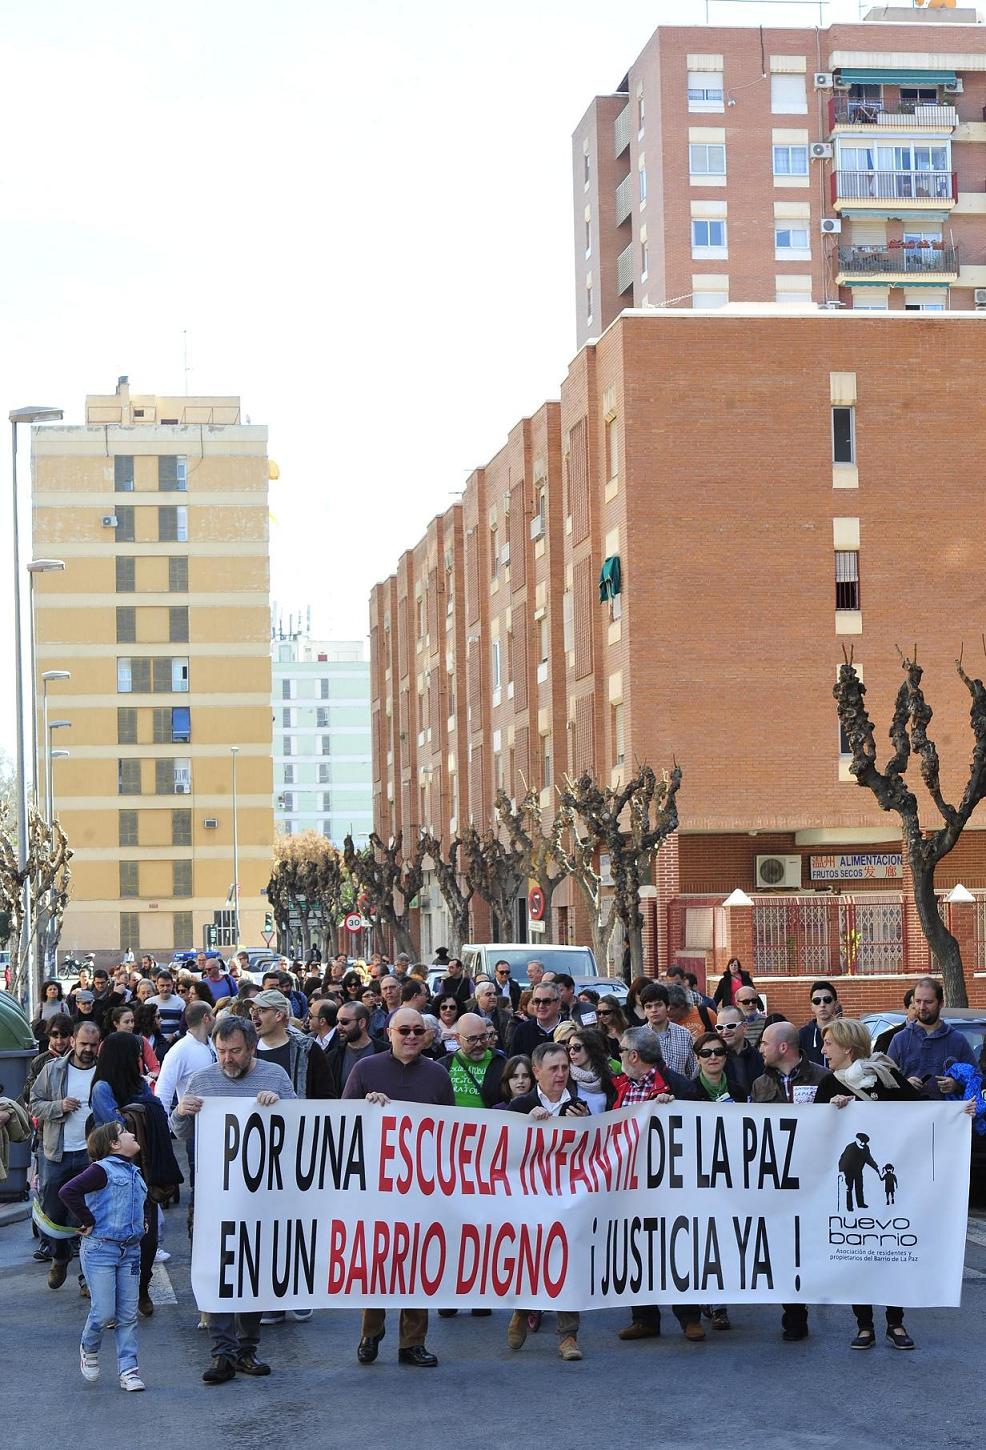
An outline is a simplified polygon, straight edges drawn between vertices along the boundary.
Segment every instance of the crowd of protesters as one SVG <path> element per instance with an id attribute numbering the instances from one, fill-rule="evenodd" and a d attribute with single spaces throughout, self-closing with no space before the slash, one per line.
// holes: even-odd
<path id="1" fill-rule="evenodd" d="M 23 1100 L 37 1128 L 36 1259 L 48 1263 L 48 1287 L 62 1287 L 74 1252 L 80 1252 L 79 1288 L 90 1307 L 80 1346 L 81 1374 L 95 1381 L 102 1333 L 114 1325 L 121 1388 L 144 1389 L 137 1360 L 137 1319 L 154 1314 L 151 1280 L 154 1261 L 169 1256 L 158 1244 L 163 1208 L 193 1189 L 195 1118 L 206 1096 L 250 1096 L 262 1106 L 290 1098 L 402 1101 L 525 1114 L 535 1121 L 588 1116 L 644 1102 L 832 1104 L 965 1098 L 979 1131 L 986 1131 L 983 1071 L 964 1036 L 942 1020 L 942 988 L 930 977 L 908 989 L 905 1021 L 872 1044 L 865 1024 L 842 1017 L 836 986 L 824 980 L 811 984 L 809 1019 L 802 1026 L 765 1011 L 754 982 L 736 958 L 730 962 L 710 997 L 678 966 L 661 981 L 638 977 L 623 1001 L 529 962 L 529 984 L 515 982 L 507 961 L 496 962 L 492 976 L 471 978 L 459 959 L 440 953 L 441 975 L 403 955 L 354 964 L 341 952 L 325 967 L 275 958 L 251 973 L 246 952 L 228 961 L 204 951 L 175 972 L 147 958 L 112 971 L 83 969 L 69 992 L 50 982 L 35 1027 L 41 1050 L 30 1066 Z M 271 1372 L 258 1355 L 262 1325 L 311 1319 L 312 1310 L 202 1316 L 213 1338 L 207 1385 Z M 427 1347 L 428 1308 L 406 1306 L 399 1315 L 398 1359 L 403 1364 L 431 1368 L 439 1361 Z M 728 1305 L 672 1304 L 684 1337 L 694 1343 L 731 1326 Z M 364 1310 L 356 1360 L 366 1366 L 376 1361 L 385 1330 L 386 1312 Z M 662 1325 L 658 1305 L 635 1305 L 620 1340 L 657 1337 Z M 582 1359 L 578 1313 L 555 1314 L 559 1355 L 568 1362 Z M 869 1139 L 859 1134 L 858 1159 L 841 1164 L 849 1211 L 862 1206 L 860 1183 Z M 532 1310 L 512 1312 L 505 1332 L 508 1348 L 519 1351 L 541 1317 Z M 790 1343 L 808 1335 L 808 1306 L 783 1305 L 782 1338 Z M 854 1350 L 870 1349 L 876 1340 L 872 1306 L 855 1305 Z M 886 1308 L 887 1342 L 898 1350 L 914 1349 L 899 1307 Z M 893 1164 L 878 1171 L 892 1202 Z"/>

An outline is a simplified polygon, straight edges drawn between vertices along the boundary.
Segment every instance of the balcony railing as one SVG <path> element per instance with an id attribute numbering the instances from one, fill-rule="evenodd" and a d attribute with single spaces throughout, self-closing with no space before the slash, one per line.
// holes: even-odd
<path id="1" fill-rule="evenodd" d="M 630 144 L 630 106 L 629 102 L 616 117 L 614 123 L 614 156 L 618 159 Z"/>
<path id="2" fill-rule="evenodd" d="M 956 174 L 944 171 L 840 171 L 832 173 L 832 203 L 848 201 L 884 202 L 903 201 L 954 202 L 957 198 Z"/>
<path id="3" fill-rule="evenodd" d="M 632 188 L 632 174 L 625 177 L 616 190 L 616 219 L 618 224 L 623 222 L 631 213 L 633 201 Z"/>
<path id="4" fill-rule="evenodd" d="M 899 246 L 864 245 L 839 247 L 839 273 L 853 276 L 867 276 L 887 274 L 900 274 L 910 276 L 925 274 L 958 274 L 957 250 L 954 246 L 918 243 L 913 244 L 904 243 Z"/>
<path id="5" fill-rule="evenodd" d="M 617 286 L 619 296 L 633 286 L 633 262 L 634 244 L 630 243 L 619 255 L 617 261 Z"/>
<path id="6" fill-rule="evenodd" d="M 951 130 L 959 123 L 954 105 L 936 104 L 907 100 L 889 102 L 840 96 L 829 100 L 829 115 L 830 127 L 841 125 L 892 127 L 906 124 L 908 129 Z"/>

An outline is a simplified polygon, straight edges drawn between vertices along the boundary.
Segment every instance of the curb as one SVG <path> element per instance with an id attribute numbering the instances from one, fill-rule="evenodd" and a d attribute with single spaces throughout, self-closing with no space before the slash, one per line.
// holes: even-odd
<path id="1" fill-rule="evenodd" d="M 0 1227 L 26 1220 L 31 1217 L 31 1205 L 29 1201 L 9 1203 L 0 1203 Z"/>

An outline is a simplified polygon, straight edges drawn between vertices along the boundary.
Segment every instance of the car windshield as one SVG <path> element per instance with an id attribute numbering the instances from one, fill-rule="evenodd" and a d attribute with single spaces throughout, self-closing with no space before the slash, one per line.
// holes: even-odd
<path id="1" fill-rule="evenodd" d="M 595 975 L 595 966 L 588 951 L 559 951 L 548 946 L 538 949 L 526 948 L 522 949 L 496 948 L 489 952 L 490 966 L 501 960 L 506 960 L 516 981 L 527 980 L 528 966 L 531 961 L 540 961 L 547 971 L 566 973 L 574 977 Z"/>

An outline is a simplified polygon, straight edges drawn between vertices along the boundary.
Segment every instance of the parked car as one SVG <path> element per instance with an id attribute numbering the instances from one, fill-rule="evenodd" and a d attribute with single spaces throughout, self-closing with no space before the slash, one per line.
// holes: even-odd
<path id="1" fill-rule="evenodd" d="M 494 977 L 494 964 L 501 959 L 509 963 L 513 980 L 523 987 L 529 986 L 528 963 L 533 960 L 542 962 L 546 970 L 567 973 L 573 977 L 594 978 L 599 975 L 592 948 L 580 946 L 562 946 L 547 944 L 486 943 L 482 944 L 465 944 L 460 955 L 468 976 L 484 975 Z"/>
<path id="2" fill-rule="evenodd" d="M 986 1039 L 986 1013 L 981 1009 L 945 1008 L 941 1017 L 950 1027 L 954 1027 L 966 1038 L 978 1062 Z M 981 1203 L 986 1199 L 986 1137 L 973 1131 L 971 1151 L 970 1196 L 974 1202 Z M 890 1027 L 896 1027 L 906 1021 L 906 1014 L 900 1010 L 882 1010 L 863 1014 L 860 1019 L 867 1027 L 873 1040 Z"/>

